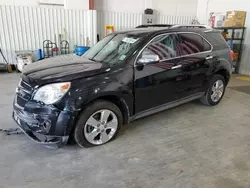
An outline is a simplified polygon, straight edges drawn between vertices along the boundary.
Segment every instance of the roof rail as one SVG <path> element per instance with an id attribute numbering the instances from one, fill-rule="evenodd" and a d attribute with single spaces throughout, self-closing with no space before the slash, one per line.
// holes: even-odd
<path id="1" fill-rule="evenodd" d="M 146 28 L 159 27 L 163 27 L 172 28 L 170 29 L 175 28 L 179 28 L 183 27 L 188 28 L 198 28 L 213 29 L 209 26 L 205 25 L 179 25 L 163 24 L 152 24 L 148 25 L 140 25 L 135 28 Z"/>
<path id="2" fill-rule="evenodd" d="M 171 27 L 174 25 L 166 24 L 152 24 L 148 25 L 140 25 L 135 28 L 144 28 L 157 27 Z"/>
<path id="3" fill-rule="evenodd" d="M 184 27 L 189 28 L 187 27 L 192 28 L 200 28 L 213 29 L 209 26 L 205 25 L 174 25 L 170 28 L 177 28 Z"/>

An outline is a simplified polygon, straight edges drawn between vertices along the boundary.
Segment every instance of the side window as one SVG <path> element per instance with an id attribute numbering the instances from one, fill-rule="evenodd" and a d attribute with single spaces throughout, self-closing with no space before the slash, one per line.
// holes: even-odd
<path id="1" fill-rule="evenodd" d="M 179 47 L 179 41 L 177 35 L 173 34 L 168 34 L 164 35 L 161 35 L 155 38 L 145 49 L 142 53 L 142 57 L 146 55 L 158 55 L 161 61 L 162 60 L 169 59 L 177 57 L 181 55 L 181 50 Z"/>
<path id="2" fill-rule="evenodd" d="M 196 53 L 207 51 L 211 50 L 211 48 L 210 44 L 199 35 L 190 33 L 180 33 L 182 34 L 178 34 L 180 38 L 181 42 L 181 46 L 183 55 L 195 54 Z"/>

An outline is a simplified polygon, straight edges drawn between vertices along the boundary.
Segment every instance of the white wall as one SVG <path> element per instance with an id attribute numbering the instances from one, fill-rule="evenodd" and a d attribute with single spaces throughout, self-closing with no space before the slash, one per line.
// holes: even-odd
<path id="1" fill-rule="evenodd" d="M 206 23 L 209 17 L 210 16 L 208 16 L 210 12 L 225 12 L 228 10 L 243 10 L 250 11 L 250 1 L 248 0 L 198 0 L 197 13 L 197 17 L 200 22 L 205 23 Z"/>
<path id="2" fill-rule="evenodd" d="M 88 10 L 89 8 L 89 0 L 64 0 L 64 3 L 65 9 L 79 9 Z"/>
<path id="3" fill-rule="evenodd" d="M 198 0 L 160 0 L 153 0 L 153 9 L 156 9 L 160 14 L 169 15 L 177 15 L 188 16 L 192 16 L 196 15 L 197 7 Z"/>
<path id="4" fill-rule="evenodd" d="M 37 6 L 39 5 L 38 1 L 39 2 L 38 0 L 0 0 L 0 5 L 16 5 L 31 6 Z"/>
<path id="5" fill-rule="evenodd" d="M 104 11 L 104 10 L 116 12 L 124 12 L 139 13 L 143 13 L 146 8 L 150 8 L 154 9 L 159 13 L 163 15 L 176 15 L 195 16 L 196 14 L 197 8 L 197 4 L 198 0 L 174 0 L 176 1 L 170 0 L 95 0 L 95 9 L 100 10 Z"/>
<path id="6" fill-rule="evenodd" d="M 12 63 L 16 63 L 15 56 L 15 51 L 30 50 L 37 51 L 38 48 L 43 48 L 43 42 L 45 39 L 50 40 L 57 43 L 59 47 L 59 35 L 61 35 L 63 40 L 67 40 L 69 43 L 70 51 L 73 51 L 75 45 L 83 45 L 86 38 L 88 37 L 91 46 L 96 43 L 97 35 L 97 27 L 96 29 L 97 22 L 96 15 L 96 11 L 88 10 L 70 10 L 70 11 L 63 9 L 60 10 L 56 9 L 45 9 L 34 7 L 17 7 L 5 6 L 1 5 L 0 8 L 1 15 L 4 19 L 0 18 L 0 46 L 3 51 L 3 53 L 6 57 L 8 62 Z M 0 54 L 0 62 L 4 62 L 3 61 Z"/>
<path id="7" fill-rule="evenodd" d="M 146 1 L 144 0 L 95 0 L 94 5 L 95 9 L 103 11 L 120 12 L 124 12 L 139 13 L 143 13 L 143 12 L 145 9 L 146 5 Z"/>
<path id="8" fill-rule="evenodd" d="M 42 3 L 44 8 L 44 4 L 57 4 L 62 5 L 64 4 L 64 8 L 69 9 L 81 9 L 88 10 L 89 8 L 89 0 L 0 0 L 0 5 L 7 5 L 32 6 L 39 6 L 39 3 Z M 48 6 L 45 7 L 49 7 L 49 5 Z"/>
<path id="9" fill-rule="evenodd" d="M 139 13 L 143 13 L 146 8 L 150 8 L 154 9 L 159 13 L 163 15 L 176 15 L 191 16 L 195 16 L 197 11 L 197 5 L 198 1 L 201 2 L 206 0 L 153 0 L 95 0 L 95 9 L 105 11 L 120 12 Z M 89 0 L 0 0 L 0 5 L 11 5 L 34 6 L 39 6 L 39 2 L 41 3 L 56 4 L 64 4 L 66 9 L 89 9 Z"/>
<path id="10" fill-rule="evenodd" d="M 39 6 L 39 3 L 50 4 L 64 4 L 64 0 L 0 0 L 0 5 L 10 5 L 25 6 Z"/>
<path id="11" fill-rule="evenodd" d="M 209 1 L 212 1 L 210 0 L 198 0 L 197 7 L 197 15 L 196 15 L 200 23 L 204 23 L 202 24 L 206 23 L 207 17 L 206 13 L 207 11 L 207 5 Z"/>
<path id="12" fill-rule="evenodd" d="M 64 4 L 64 0 L 39 0 L 39 3 L 48 4 L 56 4 L 63 5 Z"/>

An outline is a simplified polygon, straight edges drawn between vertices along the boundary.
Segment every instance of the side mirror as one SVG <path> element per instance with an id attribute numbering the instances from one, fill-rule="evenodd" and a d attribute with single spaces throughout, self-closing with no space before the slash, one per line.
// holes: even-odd
<path id="1" fill-rule="evenodd" d="M 160 61 L 160 59 L 158 55 L 143 55 L 137 62 L 137 64 L 141 65 L 150 64 L 156 63 Z"/>

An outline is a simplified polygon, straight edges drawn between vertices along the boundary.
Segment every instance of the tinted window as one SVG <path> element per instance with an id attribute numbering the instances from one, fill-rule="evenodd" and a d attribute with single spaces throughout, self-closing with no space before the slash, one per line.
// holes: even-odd
<path id="1" fill-rule="evenodd" d="M 222 33 L 216 32 L 210 32 L 212 33 L 207 33 L 207 37 L 208 39 L 215 49 L 228 48 L 229 48 L 229 47 L 225 40 L 221 34 Z"/>
<path id="2" fill-rule="evenodd" d="M 161 60 L 165 59 L 169 59 L 180 56 L 181 54 L 181 50 L 179 46 L 179 41 L 177 35 L 173 34 L 165 34 L 167 35 L 162 35 L 155 38 L 154 39 L 145 49 L 142 53 L 142 57 L 144 55 L 158 55 Z"/>
<path id="3" fill-rule="evenodd" d="M 203 39 L 204 47 L 204 51 L 210 51 L 211 50 L 211 46 L 207 41 Z"/>
<path id="4" fill-rule="evenodd" d="M 190 33 L 185 33 L 181 34 L 178 34 L 180 38 L 182 51 L 183 55 L 193 54 L 202 52 L 211 50 L 211 47 L 209 43 L 203 39 L 204 38 L 199 35 Z"/>

